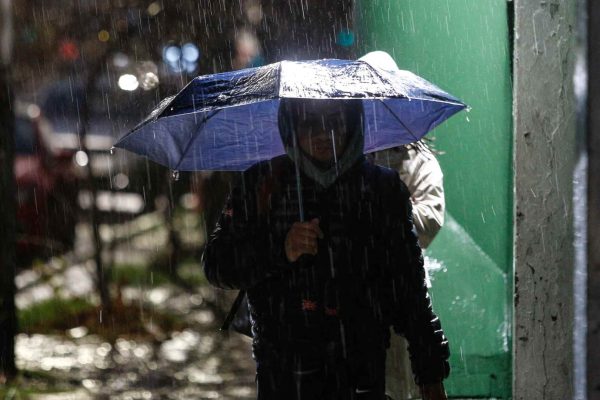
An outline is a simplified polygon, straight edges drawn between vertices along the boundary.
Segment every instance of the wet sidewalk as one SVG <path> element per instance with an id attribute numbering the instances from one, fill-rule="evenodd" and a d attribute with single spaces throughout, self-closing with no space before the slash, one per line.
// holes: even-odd
<path id="1" fill-rule="evenodd" d="M 221 334 L 204 330 L 187 329 L 180 332 L 173 332 L 167 341 L 160 343 L 118 338 L 114 346 L 95 335 L 86 335 L 78 338 L 36 334 L 30 336 L 22 334 L 17 337 L 17 349 L 18 365 L 21 370 L 43 373 L 35 376 L 44 376 L 33 386 L 44 391 L 44 381 L 52 383 L 52 389 L 60 392 L 47 394 L 33 394 L 29 398 L 38 400 L 63 399 L 120 399 L 124 400 L 175 399 L 255 399 L 253 371 L 254 366 L 249 354 L 249 344 L 240 337 L 223 338 Z M 75 328 L 71 334 L 78 336 L 86 331 L 82 328 Z"/>
<path id="2" fill-rule="evenodd" d="M 126 265 L 138 278 L 111 287 L 114 301 L 122 310 L 132 313 L 113 320 L 96 309 L 91 311 L 98 323 L 87 324 L 74 320 L 73 325 L 61 331 L 21 326 L 21 333 L 16 338 L 17 365 L 22 374 L 16 390 L 5 392 L 8 399 L 58 400 L 74 399 L 78 400 L 197 399 L 255 399 L 254 362 L 251 357 L 250 340 L 237 334 L 218 332 L 221 319 L 219 304 L 228 303 L 205 283 L 196 284 L 203 279 L 199 261 L 195 258 L 182 264 L 183 278 L 193 283 L 184 288 L 166 279 L 159 279 L 158 273 L 149 267 L 154 257 L 168 246 L 165 224 L 158 215 L 146 215 L 128 226 L 105 226 L 102 231 L 105 239 L 121 235 L 127 239 L 113 243 L 109 256 L 114 265 Z M 78 242 L 74 252 L 20 272 L 16 280 L 18 291 L 16 300 L 20 313 L 30 315 L 37 305 L 58 300 L 63 302 L 80 301 L 98 306 L 98 298 L 95 289 L 94 265 L 89 258 L 90 233 L 86 226 L 78 227 Z M 183 242 L 201 242 L 197 226 L 183 226 L 178 230 Z M 109 335 L 99 335 L 96 324 L 108 330 Z M 118 324 L 127 324 L 128 318 L 137 329 L 129 329 Z M 40 319 L 44 325 L 44 315 L 32 315 L 29 320 Z M 165 326 L 162 321 L 173 321 Z"/>

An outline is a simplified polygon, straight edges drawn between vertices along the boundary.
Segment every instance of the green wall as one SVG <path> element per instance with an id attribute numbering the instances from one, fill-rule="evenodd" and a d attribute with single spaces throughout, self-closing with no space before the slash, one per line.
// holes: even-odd
<path id="1" fill-rule="evenodd" d="M 444 173 L 447 208 L 446 224 L 426 254 L 434 268 L 431 272 L 433 284 L 432 297 L 451 343 L 453 373 L 445 385 L 451 396 L 511 397 L 511 348 L 512 244 L 512 130 L 509 32 L 506 0 L 357 0 L 355 20 L 360 55 L 372 50 L 384 50 L 391 54 L 401 69 L 410 70 L 430 80 L 470 105 L 472 110 L 452 118 L 432 133 L 435 148 L 443 153 L 438 157 Z"/>

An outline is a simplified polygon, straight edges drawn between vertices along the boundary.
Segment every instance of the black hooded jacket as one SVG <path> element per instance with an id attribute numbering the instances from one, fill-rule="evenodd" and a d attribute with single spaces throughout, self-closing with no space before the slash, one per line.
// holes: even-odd
<path id="1" fill-rule="evenodd" d="M 260 365 L 272 363 L 300 343 L 343 343 L 343 358 L 368 358 L 370 353 L 388 346 L 390 327 L 408 339 L 413 369 L 417 384 L 435 383 L 447 377 L 449 349 L 439 321 L 432 309 L 424 278 L 423 259 L 413 228 L 409 192 L 395 171 L 371 164 L 362 158 L 328 187 L 324 188 L 306 176 L 301 175 L 301 188 L 306 221 L 317 217 L 325 238 L 318 240 L 317 256 L 304 256 L 294 264 L 287 261 L 284 250 L 285 238 L 293 223 L 299 221 L 299 206 L 294 163 L 285 156 L 260 164 L 242 174 L 238 185 L 234 187 L 215 230 L 208 241 L 204 256 L 204 269 L 208 280 L 217 287 L 247 290 L 252 320 L 254 341 L 254 355 Z"/>

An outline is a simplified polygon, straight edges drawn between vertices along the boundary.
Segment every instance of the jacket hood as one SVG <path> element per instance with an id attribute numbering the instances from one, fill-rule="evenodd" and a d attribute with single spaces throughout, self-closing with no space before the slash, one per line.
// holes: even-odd
<path id="1" fill-rule="evenodd" d="M 361 100 L 350 99 L 346 100 L 322 100 L 326 101 L 336 101 L 343 102 L 343 109 L 348 129 L 346 143 L 344 151 L 338 155 L 329 163 L 320 162 L 306 153 L 297 145 L 294 128 L 297 123 L 291 110 L 303 101 L 303 99 L 282 99 L 280 103 L 278 118 L 279 129 L 286 152 L 289 158 L 298 165 L 301 171 L 324 188 L 328 187 L 333 183 L 359 160 L 363 158 L 364 141 L 363 128 L 363 110 Z"/>

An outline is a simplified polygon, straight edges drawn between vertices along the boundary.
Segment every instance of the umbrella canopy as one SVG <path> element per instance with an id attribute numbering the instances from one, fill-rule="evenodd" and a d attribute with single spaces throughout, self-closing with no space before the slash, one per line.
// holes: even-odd
<path id="1" fill-rule="evenodd" d="M 259 162 L 285 154 L 278 126 L 278 114 L 280 99 L 287 98 L 344 100 L 349 99 L 362 99 L 364 113 L 364 153 L 372 152 L 414 142 L 454 114 L 466 107 L 461 101 L 422 78 L 410 72 L 397 69 L 381 68 L 364 61 L 327 59 L 307 61 L 284 61 L 260 67 L 196 77 L 176 95 L 165 99 L 144 121 L 118 141 L 115 145 L 146 157 L 172 169 L 181 171 L 204 170 L 242 171 Z"/>

